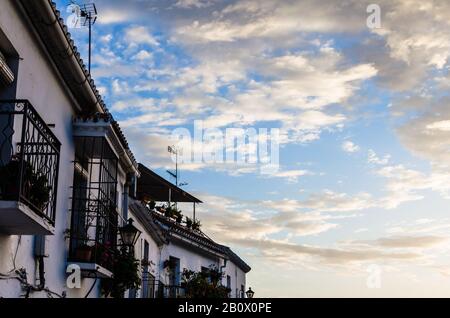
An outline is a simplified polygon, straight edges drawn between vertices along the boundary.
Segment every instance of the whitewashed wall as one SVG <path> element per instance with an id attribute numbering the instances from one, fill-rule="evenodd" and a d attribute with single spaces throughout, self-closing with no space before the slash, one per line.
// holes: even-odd
<path id="1" fill-rule="evenodd" d="M 46 237 L 47 246 L 46 247 L 49 257 L 45 259 L 45 270 L 46 286 L 53 291 L 60 294 L 64 291 L 68 297 L 84 297 L 93 283 L 93 279 L 83 279 L 81 289 L 66 289 L 66 274 L 68 242 L 64 237 L 63 231 L 70 227 L 70 207 L 71 187 L 73 183 L 73 171 L 74 149 L 72 133 L 72 120 L 74 113 L 74 101 L 70 96 L 67 89 L 51 64 L 50 59 L 40 45 L 35 35 L 30 33 L 30 28 L 25 24 L 27 20 L 20 16 L 12 0 L 0 0 L 0 27 L 21 57 L 19 64 L 17 94 L 16 99 L 28 99 L 47 123 L 56 125 L 53 131 L 61 143 L 60 163 L 56 213 L 55 235 Z M 33 253 L 34 247 L 34 236 L 22 236 L 18 247 L 19 237 L 0 234 L 0 273 L 7 273 L 13 269 L 13 259 L 17 246 L 16 268 L 26 268 L 29 283 L 36 284 L 36 266 Z M 0 280 L 0 297 L 18 297 L 23 293 L 17 280 Z M 99 297 L 99 283 L 91 292 L 90 297 Z M 45 292 L 31 293 L 30 297 L 46 297 Z M 126 180 L 122 179 L 119 183 L 123 184 Z"/>
<path id="2" fill-rule="evenodd" d="M 153 239 L 150 235 L 145 229 L 143 225 L 138 221 L 131 210 L 129 210 L 129 215 L 134 221 L 133 225 L 142 232 L 135 246 L 135 258 L 139 260 L 144 260 L 144 249 L 145 241 L 147 241 L 149 245 L 149 256 L 147 260 L 152 263 L 149 267 L 149 271 L 155 278 L 159 277 L 159 265 L 161 261 L 161 251 L 162 247 L 159 247 L 157 243 Z M 139 290 L 136 295 L 136 297 L 141 297 L 141 291 Z M 128 297 L 128 292 L 125 296 Z M 142 270 L 141 273 L 142 276 Z"/>
<path id="3" fill-rule="evenodd" d="M 230 297 L 233 298 L 241 298 L 240 294 L 241 286 L 242 284 L 244 287 L 244 291 L 246 291 L 246 275 L 244 271 L 243 271 L 231 261 L 229 260 L 228 259 L 226 266 L 223 270 L 224 274 L 224 279 L 223 277 L 222 284 L 227 287 L 227 275 L 229 275 L 231 279 L 231 287 L 230 285 L 231 290 Z"/>
<path id="4" fill-rule="evenodd" d="M 200 271 L 202 266 L 207 268 L 212 265 L 220 266 L 220 260 L 212 256 L 208 256 L 202 253 L 196 251 L 183 245 L 176 244 L 172 242 L 168 243 L 170 244 L 164 245 L 161 255 L 160 272 L 160 280 L 165 284 L 169 284 L 169 278 L 167 272 L 163 268 L 163 262 L 171 257 L 169 256 L 175 257 L 180 259 L 180 270 L 186 269 L 194 271 Z"/>

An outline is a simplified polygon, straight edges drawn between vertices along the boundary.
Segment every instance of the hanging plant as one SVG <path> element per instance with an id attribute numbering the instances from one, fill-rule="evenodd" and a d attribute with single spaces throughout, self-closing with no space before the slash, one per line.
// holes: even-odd
<path id="1" fill-rule="evenodd" d="M 103 279 L 102 282 L 102 291 L 106 297 L 123 298 L 126 290 L 131 289 L 138 289 L 141 285 L 141 279 L 139 275 L 140 262 L 136 259 L 134 257 L 133 253 L 128 252 L 125 248 L 119 251 L 117 249 L 114 254 L 113 267 L 113 278 Z"/>

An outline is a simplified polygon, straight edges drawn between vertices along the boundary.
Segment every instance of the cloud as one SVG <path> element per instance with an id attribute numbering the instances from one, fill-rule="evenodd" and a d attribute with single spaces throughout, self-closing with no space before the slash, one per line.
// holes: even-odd
<path id="1" fill-rule="evenodd" d="M 378 170 L 377 174 L 387 179 L 385 190 L 389 193 L 380 200 L 380 205 L 388 209 L 394 209 L 402 203 L 410 201 L 422 200 L 425 196 L 420 191 L 431 190 L 438 192 L 445 198 L 449 198 L 450 184 L 450 173 L 446 171 L 433 172 L 428 175 L 419 171 L 407 168 L 402 165 L 398 165 L 394 166 L 386 166 Z"/>
<path id="2" fill-rule="evenodd" d="M 134 57 L 134 59 L 142 61 L 147 60 L 149 60 L 153 58 L 153 54 L 151 52 L 144 50 L 140 50 Z"/>
<path id="3" fill-rule="evenodd" d="M 175 7 L 186 9 L 197 8 L 202 8 L 207 7 L 213 4 L 213 1 L 203 0 L 179 0 L 174 4 L 174 8 Z"/>
<path id="4" fill-rule="evenodd" d="M 406 236 L 390 237 L 378 239 L 373 243 L 381 247 L 396 248 L 426 248 L 433 247 L 437 245 L 442 244 L 448 241 L 448 238 L 444 237 L 434 236 L 431 235 L 427 236 Z"/>
<path id="5" fill-rule="evenodd" d="M 295 209 L 287 209 L 290 204 L 284 201 L 272 204 L 266 202 L 263 206 L 247 201 L 243 201 L 203 194 L 206 204 L 201 206 L 198 214 L 209 234 L 214 238 L 231 245 L 255 251 L 269 261 L 280 262 L 293 262 L 298 266 L 313 266 L 317 267 L 326 266 L 338 267 L 345 264 L 348 271 L 354 265 L 366 263 L 380 262 L 394 264 L 399 264 L 407 262 L 417 262 L 428 257 L 430 250 L 442 247 L 444 243 L 448 241 L 448 237 L 436 235 L 429 233 L 425 235 L 409 234 L 385 236 L 370 240 L 353 240 L 337 243 L 332 246 L 322 246 L 301 244 L 289 238 L 283 239 L 275 239 L 273 235 L 278 235 L 287 228 L 292 235 L 299 236 L 316 235 L 336 228 L 339 224 L 327 222 L 330 216 L 313 213 L 294 213 Z M 261 213 L 265 206 L 284 209 L 273 214 Z"/>
<path id="6" fill-rule="evenodd" d="M 370 149 L 368 151 L 368 163 L 379 165 L 384 165 L 388 164 L 391 157 L 389 154 L 388 154 L 381 158 L 376 154 L 374 150 Z"/>
<path id="7" fill-rule="evenodd" d="M 293 183 L 297 182 L 299 177 L 305 176 L 308 175 L 312 175 L 310 174 L 312 173 L 307 170 L 287 170 L 283 171 L 279 171 L 275 173 L 272 173 L 268 176 L 278 178 L 283 178 L 287 180 L 289 182 Z"/>
<path id="8" fill-rule="evenodd" d="M 302 201 L 285 199 L 281 201 L 265 201 L 265 205 L 275 208 L 275 207 L 285 212 L 290 212 L 297 211 L 304 209 L 315 212 L 352 212 L 367 209 L 374 206 L 375 202 L 369 193 L 360 193 L 354 196 L 351 196 L 345 193 L 339 193 L 329 190 L 325 190 L 319 193 L 312 193 L 309 197 Z"/>
<path id="9" fill-rule="evenodd" d="M 155 47 L 159 45 L 159 43 L 146 27 L 142 26 L 131 26 L 133 27 L 128 27 L 125 31 L 125 38 L 129 43 L 136 44 L 147 44 L 151 46 L 155 46 Z"/>
<path id="10" fill-rule="evenodd" d="M 444 120 L 442 121 L 437 121 L 430 124 L 426 125 L 426 128 L 430 130 L 435 130 L 439 131 L 448 132 L 450 131 L 450 120 Z"/>
<path id="11" fill-rule="evenodd" d="M 360 149 L 360 147 L 352 142 L 353 141 L 344 141 L 341 146 L 342 149 L 346 152 L 351 153 L 358 152 Z"/>

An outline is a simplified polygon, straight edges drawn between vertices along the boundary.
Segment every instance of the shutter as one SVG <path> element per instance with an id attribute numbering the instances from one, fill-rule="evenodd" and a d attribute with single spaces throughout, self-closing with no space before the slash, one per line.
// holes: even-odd
<path id="1" fill-rule="evenodd" d="M 4 56 L 0 50 L 0 84 L 9 85 L 14 81 L 14 75 L 13 73 L 6 63 L 6 60 Z"/>

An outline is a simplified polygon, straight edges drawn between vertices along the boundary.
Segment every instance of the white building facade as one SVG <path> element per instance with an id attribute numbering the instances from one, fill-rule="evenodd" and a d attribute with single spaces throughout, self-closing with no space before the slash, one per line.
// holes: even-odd
<path id="1" fill-rule="evenodd" d="M 244 262 L 208 238 L 198 239 L 202 236 L 177 225 L 178 232 L 157 221 L 150 211 L 136 199 L 136 190 L 141 171 L 118 124 L 107 110 L 56 9 L 50 0 L 0 0 L 0 297 L 102 297 L 101 280 L 113 277 L 111 253 L 120 244 L 119 229 L 131 217 L 140 234 L 134 249 L 135 257 L 141 261 L 142 288 L 126 292 L 126 296 L 147 298 L 178 296 L 165 286 L 179 285 L 179 276 L 170 277 L 164 267 L 165 261 L 171 258 L 179 260 L 178 270 L 185 268 L 198 271 L 213 265 L 224 270 L 224 284 L 229 283 L 232 297 L 242 297 L 241 289 L 245 287 L 245 275 L 250 269 Z M 147 195 L 161 196 L 158 190 L 152 189 Z M 81 280 L 74 279 L 77 269 L 81 271 Z M 162 201 L 177 201 L 170 195 Z"/>

